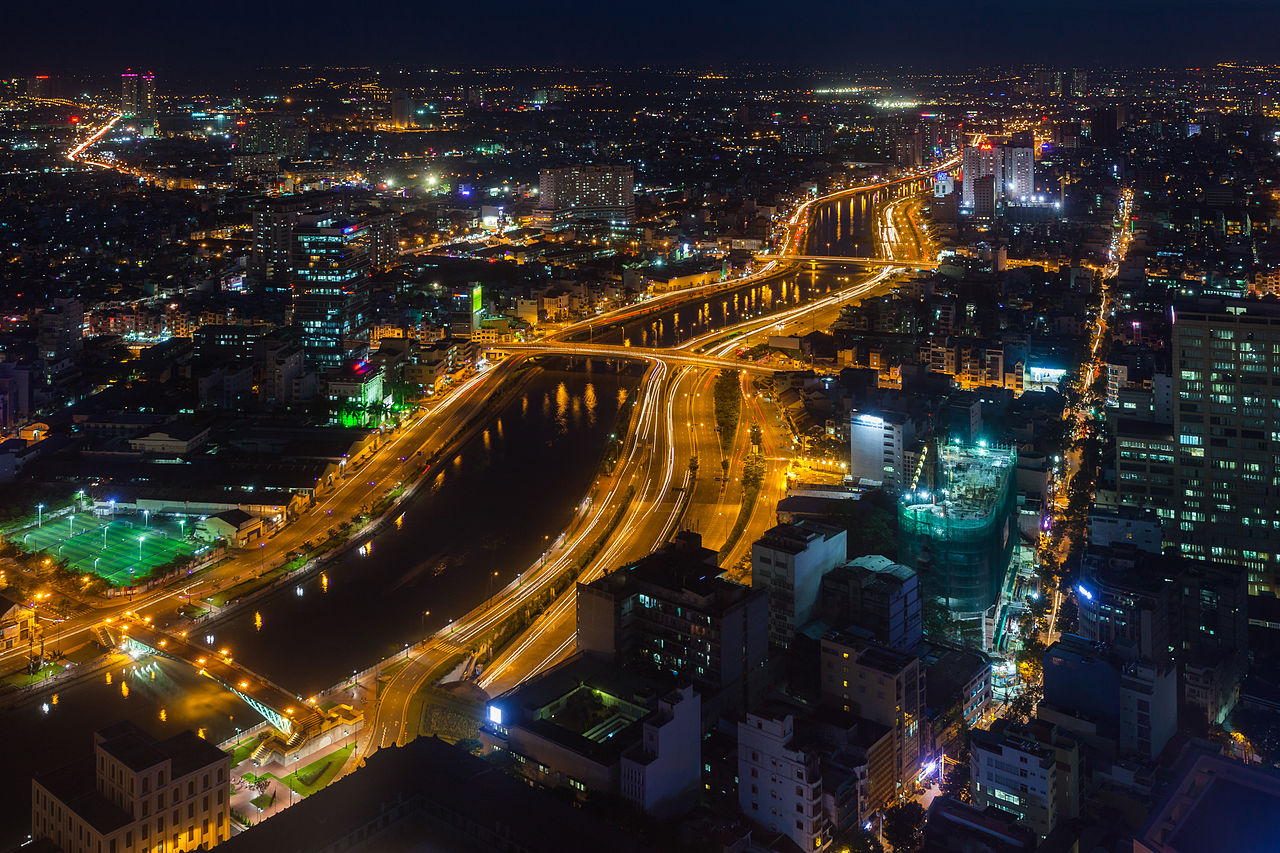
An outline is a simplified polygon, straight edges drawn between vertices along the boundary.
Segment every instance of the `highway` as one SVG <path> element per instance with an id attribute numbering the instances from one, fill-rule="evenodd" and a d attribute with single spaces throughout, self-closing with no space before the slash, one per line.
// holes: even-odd
<path id="1" fill-rule="evenodd" d="M 728 358 L 730 351 L 824 311 L 834 313 L 846 302 L 868 295 L 887 280 L 893 268 L 885 268 L 850 287 L 805 306 L 753 319 L 658 352 L 570 343 L 572 335 L 720 290 L 795 271 L 769 259 L 763 268 L 746 277 L 669 294 L 568 325 L 542 341 L 469 378 L 389 436 L 368 461 L 348 466 L 344 480 L 280 533 L 251 552 L 238 552 L 186 584 L 175 583 L 64 621 L 56 637 L 70 646 L 96 625 L 132 612 L 151 616 L 159 626 L 172 622 L 179 602 L 197 600 L 237 584 L 281 562 L 305 542 L 317 540 L 402 482 L 428 483 L 434 466 L 452 457 L 454 444 L 486 400 L 524 358 L 554 352 L 649 360 L 620 459 L 611 475 L 596 484 L 569 530 L 554 542 L 545 556 L 475 610 L 409 651 L 404 667 L 385 684 L 376 707 L 368 710 L 360 753 L 416 735 L 415 698 L 431 674 L 460 653 L 484 644 L 488 635 L 546 591 L 604 532 L 614 530 L 581 576 L 586 581 L 667 541 L 683 523 L 704 529 L 708 544 L 728 534 L 741 499 L 741 482 L 719 483 L 719 458 L 731 458 L 731 471 L 740 471 L 750 423 L 762 425 L 768 469 L 759 502 L 728 560 L 738 559 L 762 529 L 772 524 L 773 507 L 784 486 L 790 435 L 746 384 L 750 374 L 773 370 Z M 572 649 L 572 590 L 568 591 L 489 670 L 521 679 L 560 659 Z M 710 386 L 715 369 L 743 369 L 746 392 L 739 431 L 722 446 L 715 431 Z M 810 213 L 816 203 L 924 178 L 924 172 L 810 199 L 797 206 L 783 227 L 782 250 L 801 250 Z M 89 163 L 85 152 L 119 120 L 116 115 L 67 155 Z M 26 648 L 0 654 L 0 662 L 26 657 Z M 689 469 L 689 459 L 696 455 L 702 464 L 695 479 Z M 918 258 L 903 247 L 904 262 Z M 423 461 L 433 461 L 424 475 Z"/>
<path id="2" fill-rule="evenodd" d="M 632 506 L 618 536 L 579 579 L 585 582 L 658 548 L 682 527 L 702 534 L 704 546 L 721 550 L 720 566 L 745 581 L 739 566 L 746 560 L 751 543 L 776 522 L 776 503 L 784 496 L 793 438 L 774 404 L 766 402 L 750 383 L 750 371 L 742 370 L 743 402 L 736 436 L 725 438 L 716 429 L 712 387 L 716 372 L 682 366 L 671 380 L 665 398 L 662 428 L 668 444 L 657 452 L 662 457 L 663 483 L 654 500 Z M 674 363 L 675 352 L 695 352 L 719 359 L 775 334 L 797 333 L 832 322 L 846 303 L 873 295 L 884 287 L 894 270 L 884 269 L 851 286 L 808 305 L 750 320 L 691 340 L 664 351 Z M 570 589 L 510 647 L 490 664 L 476 683 L 490 695 L 498 695 L 572 653 L 575 630 L 574 590 Z M 923 200 L 911 196 L 883 206 L 877 239 L 886 254 L 912 259 L 927 257 L 932 244 L 919 218 Z M 744 529 L 727 550 L 725 546 L 737 519 L 743 491 L 740 473 L 749 448 L 749 430 L 753 424 L 761 427 L 765 472 L 760 492 Z M 729 471 L 737 476 L 722 477 L 720 459 L 730 459 Z M 698 458 L 697 477 L 689 471 L 689 460 Z M 751 363 L 737 362 L 740 369 Z"/>

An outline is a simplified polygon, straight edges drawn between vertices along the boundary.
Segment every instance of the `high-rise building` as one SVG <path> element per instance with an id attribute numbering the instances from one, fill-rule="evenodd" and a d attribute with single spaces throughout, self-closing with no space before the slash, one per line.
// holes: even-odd
<path id="1" fill-rule="evenodd" d="M 773 527 L 751 546 L 752 588 L 767 592 L 769 604 L 769 639 L 772 644 L 785 648 L 790 645 L 798 628 L 817 616 L 819 592 L 823 575 L 846 560 L 846 530 L 805 519 L 794 524 L 781 524 Z"/>
<path id="2" fill-rule="evenodd" d="M 264 114 L 251 116 L 239 134 L 240 147 L 247 153 L 274 154 L 278 159 L 289 160 L 305 159 L 307 152 L 307 131 L 293 116 Z"/>
<path id="3" fill-rule="evenodd" d="M 1280 390 L 1272 385 L 1272 378 L 1280 373 L 1280 305 L 1262 300 L 1199 298 L 1175 303 L 1172 345 L 1175 407 L 1173 437 L 1178 447 L 1173 505 L 1179 506 L 1171 531 L 1185 557 L 1241 566 L 1247 572 L 1249 595 L 1276 596 L 1280 591 L 1280 503 L 1274 498 L 1280 479 L 1275 463 L 1280 459 Z"/>
<path id="4" fill-rule="evenodd" d="M 49 363 L 76 356 L 82 350 L 84 330 L 84 314 L 82 305 L 78 300 L 67 298 L 54 298 L 52 306 L 40 313 L 37 322 L 37 333 L 38 357 Z"/>
<path id="5" fill-rule="evenodd" d="M 978 146 L 965 146 L 962 155 L 962 172 L 961 207 L 971 209 L 976 205 L 975 191 L 976 182 L 979 178 L 994 176 L 1000 183 L 1003 161 L 1000 148 L 991 142 L 985 142 Z"/>
<path id="6" fill-rule="evenodd" d="M 894 730 L 896 791 L 900 792 L 916 779 L 921 769 L 921 727 L 925 712 L 925 669 L 915 655 L 871 642 L 858 632 L 830 631 L 821 639 L 820 677 L 823 702 Z"/>
<path id="7" fill-rule="evenodd" d="M 413 103 L 406 92 L 398 89 L 392 92 L 391 99 L 391 125 L 398 129 L 407 129 L 413 126 L 412 114 L 413 110 Z"/>
<path id="8" fill-rule="evenodd" d="M 971 732 L 971 795 L 974 805 L 983 808 L 992 807 L 1015 815 L 1021 825 L 1031 829 L 1043 840 L 1060 822 L 1079 817 L 1082 791 L 1081 778 L 1081 745 L 1077 740 L 1050 723 L 1036 721 L 1024 726 L 1000 719 L 988 730 L 976 729 Z"/>
<path id="9" fill-rule="evenodd" d="M 32 787 L 32 840 L 46 839 L 66 853 L 104 853 L 108 851 L 164 850 L 168 853 L 209 849 L 230 838 L 230 755 L 188 730 L 164 740 L 157 740 L 130 722 L 123 722 L 94 733 L 94 755 L 34 779 Z"/>
<path id="10" fill-rule="evenodd" d="M 121 112 L 125 119 L 144 132 L 153 132 L 157 121 L 157 109 L 155 83 L 155 75 L 151 72 L 138 73 L 128 68 L 121 76 Z"/>
<path id="11" fill-rule="evenodd" d="M 982 441 L 976 446 L 956 443 L 940 444 L 932 455 L 931 479 L 910 484 L 899 499 L 899 560 L 919 573 L 926 608 L 931 601 L 954 614 L 985 615 L 997 602 L 1009 566 L 1017 534 L 1015 522 L 1017 453 L 1014 448 L 986 447 Z"/>
<path id="12" fill-rule="evenodd" d="M 994 191 L 992 204 L 1005 200 L 1022 201 L 1034 195 L 1034 148 L 1026 145 L 1023 139 L 1016 144 L 998 145 L 988 142 L 964 148 L 962 158 L 962 182 L 961 207 L 972 211 L 979 216 L 987 216 L 985 198 L 980 198 L 985 179 L 991 178 Z"/>
<path id="13" fill-rule="evenodd" d="M 768 617 L 765 593 L 721 578 L 713 550 L 702 548 L 699 535 L 684 531 L 667 547 L 587 584 L 577 584 L 577 650 L 607 655 L 621 665 L 641 672 L 690 680 L 704 695 L 704 706 L 717 707 L 718 696 L 728 710 L 740 706 L 763 687 L 761 672 L 768 653 L 766 626 Z"/>
<path id="14" fill-rule="evenodd" d="M 356 356 L 362 340 L 367 350 L 369 261 L 367 243 L 370 236 L 362 224 L 323 215 L 309 215 L 302 218 L 292 231 L 291 283 L 293 323 L 299 327 L 302 347 L 308 361 L 319 367 L 336 367 Z"/>
<path id="15" fill-rule="evenodd" d="M 1001 147 L 1001 159 L 1002 183 L 1000 191 L 1002 197 L 1018 201 L 1025 201 L 1035 194 L 1034 177 L 1034 148 L 1022 146 L 1006 145 Z"/>
<path id="16" fill-rule="evenodd" d="M 480 329 L 484 314 L 482 285 L 478 282 L 471 282 L 453 287 L 448 293 L 450 334 L 454 337 L 469 339 Z"/>
<path id="17" fill-rule="evenodd" d="M 907 465 L 909 451 L 913 449 L 915 435 L 913 421 L 903 413 L 878 411 L 852 412 L 850 420 L 850 476 L 879 483 L 888 491 L 897 492 L 910 476 Z"/>
<path id="18" fill-rule="evenodd" d="M 540 227 L 555 228 L 573 221 L 597 222 L 611 224 L 629 224 L 635 217 L 633 169 L 623 166 L 572 166 L 545 170 L 540 173 L 538 208 L 534 212 L 534 223 Z"/>
<path id="19" fill-rule="evenodd" d="M 823 807 L 824 796 L 820 745 L 816 739 L 796 730 L 794 716 L 783 709 L 762 709 L 755 713 L 749 713 L 738 724 L 738 800 L 740 808 L 750 821 L 770 831 L 784 835 L 803 851 L 821 851 L 827 849 L 831 840 Z"/>

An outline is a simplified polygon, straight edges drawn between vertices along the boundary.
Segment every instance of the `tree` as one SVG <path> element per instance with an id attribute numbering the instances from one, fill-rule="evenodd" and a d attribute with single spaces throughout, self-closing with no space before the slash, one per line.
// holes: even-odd
<path id="1" fill-rule="evenodd" d="M 763 435 L 760 425 L 752 425 L 750 429 L 750 439 L 753 446 L 757 448 L 762 447 Z"/>
<path id="2" fill-rule="evenodd" d="M 897 850 L 911 850 L 917 846 L 923 826 L 925 811 L 922 805 L 913 799 L 885 811 L 883 836 Z"/>
<path id="3" fill-rule="evenodd" d="M 688 465 L 688 469 L 692 476 L 696 477 L 697 475 L 699 464 L 698 456 L 695 454 L 690 457 Z"/>

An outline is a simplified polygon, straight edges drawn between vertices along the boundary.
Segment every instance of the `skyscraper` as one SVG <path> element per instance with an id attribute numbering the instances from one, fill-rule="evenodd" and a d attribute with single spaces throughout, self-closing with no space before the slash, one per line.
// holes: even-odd
<path id="1" fill-rule="evenodd" d="M 1280 389 L 1271 383 L 1280 370 L 1280 305 L 1259 300 L 1202 298 L 1175 303 L 1172 343 L 1175 410 L 1173 436 L 1178 448 L 1174 502 L 1180 506 L 1173 535 L 1183 556 L 1240 566 L 1248 573 L 1248 594 L 1274 596 L 1280 587 L 1280 506 L 1274 497 L 1280 487 Z"/>
<path id="2" fill-rule="evenodd" d="M 990 177 L 994 181 L 995 200 L 1006 199 L 1021 200 L 1034 194 L 1034 148 L 1023 144 L 997 145 L 987 142 L 977 146 L 969 146 L 964 149 L 962 163 L 962 185 L 961 206 L 971 210 L 978 207 L 979 183 L 982 179 Z"/>
<path id="3" fill-rule="evenodd" d="M 130 120 L 141 130 L 154 130 L 157 117 L 155 86 L 155 77 L 152 72 L 138 73 L 128 68 L 121 76 L 121 112 L 126 120 Z"/>
<path id="4" fill-rule="evenodd" d="M 301 330 L 301 343 L 308 362 L 321 367 L 339 367 L 368 335 L 368 282 L 369 278 L 368 235 L 364 225 L 323 215 L 305 216 L 294 228 L 292 239 L 291 280 L 293 321 Z"/>

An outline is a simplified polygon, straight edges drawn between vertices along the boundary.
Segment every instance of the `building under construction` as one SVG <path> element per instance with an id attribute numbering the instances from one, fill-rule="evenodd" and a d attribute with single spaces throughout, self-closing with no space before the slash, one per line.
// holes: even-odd
<path id="1" fill-rule="evenodd" d="M 899 561 L 917 571 L 923 599 L 946 608 L 953 616 L 986 616 L 999 599 L 1016 541 L 1016 448 L 986 447 L 985 442 L 974 445 L 954 443 L 937 445 L 917 471 L 914 485 L 902 493 L 899 502 Z"/>

